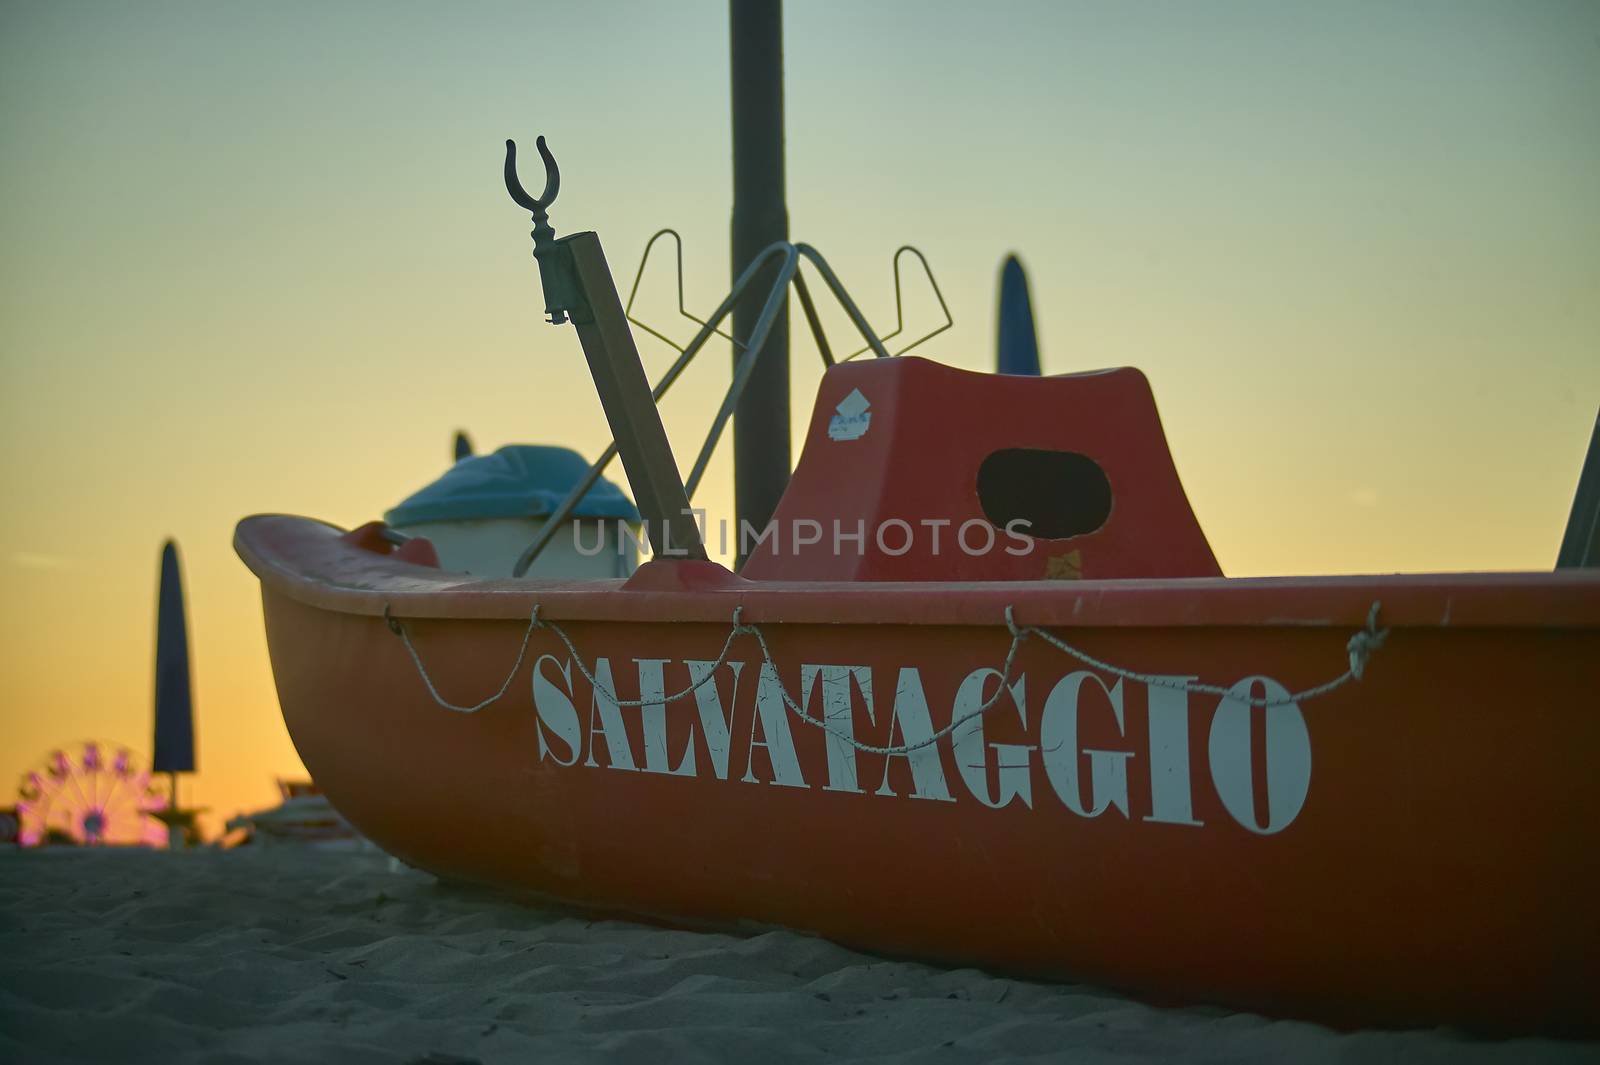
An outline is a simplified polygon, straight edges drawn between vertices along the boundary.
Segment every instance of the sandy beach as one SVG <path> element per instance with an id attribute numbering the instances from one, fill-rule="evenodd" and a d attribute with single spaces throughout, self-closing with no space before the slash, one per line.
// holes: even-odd
<path id="1" fill-rule="evenodd" d="M 80 1061 L 437 1063 L 534 1061 L 897 1062 L 1572 1062 L 1600 1060 L 1600 1046 L 1533 1038 L 1491 1043 L 1448 1031 L 1339 1033 L 1316 1025 L 1207 1008 L 1156 1009 L 1100 989 L 1029 982 L 874 958 L 804 935 L 775 931 L 746 938 L 663 929 L 531 907 L 439 883 L 380 854 L 255 848 L 188 852 L 59 850 L 0 854 L 0 1060 L 23 1063 Z"/>

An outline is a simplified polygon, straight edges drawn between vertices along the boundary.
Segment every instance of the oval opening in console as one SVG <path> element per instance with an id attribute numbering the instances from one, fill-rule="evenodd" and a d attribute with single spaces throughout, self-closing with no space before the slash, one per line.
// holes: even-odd
<path id="1" fill-rule="evenodd" d="M 979 467 L 977 489 L 984 516 L 999 529 L 1015 521 L 1029 523 L 1017 530 L 1037 539 L 1061 539 L 1090 533 L 1101 527 L 1111 515 L 1112 491 L 1104 470 L 1089 456 L 1073 452 L 1019 448 L 999 450 L 989 455 Z"/>

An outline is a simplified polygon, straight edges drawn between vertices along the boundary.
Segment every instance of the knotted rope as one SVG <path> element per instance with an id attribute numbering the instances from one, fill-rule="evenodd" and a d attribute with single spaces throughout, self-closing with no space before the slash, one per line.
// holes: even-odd
<path id="1" fill-rule="evenodd" d="M 1374 600 L 1369 610 L 1364 628 L 1351 636 L 1346 645 L 1350 664 L 1348 669 L 1337 678 L 1294 694 L 1274 699 L 1250 697 L 1244 700 L 1253 706 L 1267 707 L 1302 702 L 1330 693 L 1352 680 L 1360 680 L 1373 652 L 1383 645 L 1389 630 L 1376 628 L 1380 603 Z M 1231 697 L 1232 688 L 1164 676 L 1126 670 L 1101 660 L 1036 627 L 1029 626 L 1020 631 L 1035 636 L 1089 666 L 1118 677 L 1154 686 L 1189 692 Z M 1006 609 L 1007 626 L 1014 634 L 1019 631 L 1012 621 L 1011 608 Z"/>
<path id="2" fill-rule="evenodd" d="M 430 695 L 439 706 L 453 712 L 471 714 L 483 709 L 504 696 L 521 668 L 534 630 L 549 628 L 568 649 L 577 668 L 594 690 L 618 708 L 671 704 L 689 696 L 709 682 L 727 661 L 735 639 L 742 634 L 755 637 L 765 666 L 770 667 L 784 706 L 796 717 L 863 752 L 878 755 L 908 755 L 933 744 L 993 709 L 1009 686 L 1016 655 L 1023 641 L 1033 636 L 1096 670 L 1124 679 L 1173 690 L 1237 698 L 1232 688 L 1164 675 L 1140 673 L 1104 661 L 1035 626 L 1018 626 L 1011 605 L 1005 608 L 1005 625 L 1012 638 L 999 673 L 1001 681 L 994 693 L 970 711 L 952 719 L 949 725 L 914 743 L 884 746 L 862 743 L 848 731 L 837 728 L 825 718 L 811 717 L 782 683 L 764 633 L 756 626 L 742 623 L 742 605 L 734 608 L 729 631 L 718 657 L 704 676 L 675 694 L 621 700 L 590 671 L 570 636 L 559 623 L 539 619 L 539 606 L 535 603 L 515 662 L 505 681 L 494 694 L 472 706 L 452 704 L 440 694 L 402 622 L 393 617 L 387 603 L 383 614 L 389 629 L 401 639 Z M 1304 702 L 1325 695 L 1362 676 L 1373 653 L 1383 645 L 1389 630 L 1376 627 L 1381 603 L 1372 602 L 1364 627 L 1347 640 L 1349 666 L 1338 678 L 1279 698 L 1245 696 L 1240 700 L 1254 706 L 1267 707 Z"/>

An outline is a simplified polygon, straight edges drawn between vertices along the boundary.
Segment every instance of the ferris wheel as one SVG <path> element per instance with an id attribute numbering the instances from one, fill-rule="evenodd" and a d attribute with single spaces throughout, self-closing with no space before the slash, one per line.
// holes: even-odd
<path id="1" fill-rule="evenodd" d="M 28 847 L 54 841 L 91 845 L 166 845 L 169 830 L 151 814 L 165 809 L 168 800 L 151 787 L 150 774 L 126 748 L 89 741 L 68 749 L 55 750 L 23 778 L 15 813 L 19 822 L 18 843 Z M 104 752 L 113 749 L 117 752 L 108 758 Z"/>

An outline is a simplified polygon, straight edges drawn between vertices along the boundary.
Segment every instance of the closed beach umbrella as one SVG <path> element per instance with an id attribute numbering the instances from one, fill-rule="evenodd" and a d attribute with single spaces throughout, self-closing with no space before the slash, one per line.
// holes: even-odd
<path id="1" fill-rule="evenodd" d="M 1037 340 L 1026 275 L 1016 255 L 1006 257 L 1002 268 L 997 319 L 997 371 L 1002 374 L 1039 376 L 1041 372 Z"/>
<path id="2" fill-rule="evenodd" d="M 176 543 L 170 540 L 163 546 L 158 605 L 155 675 L 154 736 L 152 770 L 165 773 L 191 772 L 195 770 L 194 735 L 189 657 L 183 590 Z"/>
<path id="3" fill-rule="evenodd" d="M 472 442 L 465 431 L 457 431 L 454 440 L 454 459 L 459 462 L 463 458 L 471 457 L 474 453 Z"/>
<path id="4" fill-rule="evenodd" d="M 1600 567 L 1600 415 L 1597 415 L 1584 465 L 1581 469 L 1576 493 L 1568 525 L 1559 550 L 1557 568 Z"/>

